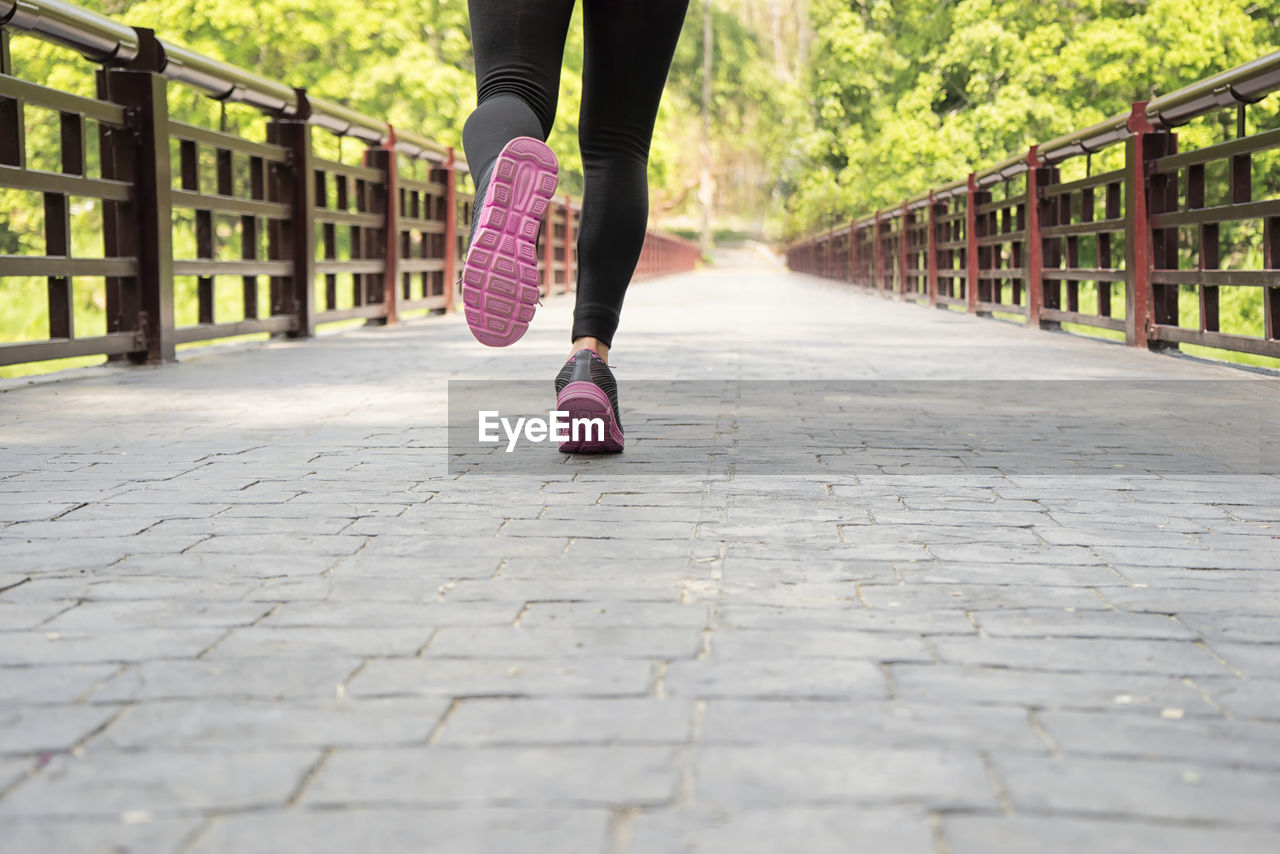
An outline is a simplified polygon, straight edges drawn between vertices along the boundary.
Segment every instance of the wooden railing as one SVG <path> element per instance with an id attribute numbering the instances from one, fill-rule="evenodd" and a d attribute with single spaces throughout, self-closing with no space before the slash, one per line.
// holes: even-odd
<path id="1" fill-rule="evenodd" d="M 1016 318 L 1039 328 L 1057 328 L 1066 323 L 1123 333 L 1128 344 L 1162 350 L 1183 343 L 1280 358 L 1280 191 L 1255 199 L 1255 186 L 1275 188 L 1274 171 L 1267 181 L 1257 174 L 1255 155 L 1280 147 L 1280 129 L 1246 134 L 1246 106 L 1280 89 L 1280 52 L 1149 102 L 1135 102 L 1130 113 L 1038 146 L 1021 155 L 880 211 L 796 240 L 785 250 L 790 269 L 846 281 L 879 293 L 934 306 Z M 1220 287 L 1261 289 L 1262 324 L 1258 336 L 1223 330 L 1219 304 Z M 1235 137 L 1226 141 L 1179 153 L 1176 126 L 1227 108 L 1236 109 Z M 1123 143 L 1123 164 L 1095 173 L 1091 159 Z M 1084 177 L 1062 180 L 1063 167 L 1073 161 Z M 1234 250 L 1235 265 L 1223 270 L 1223 259 Z M 1180 300 L 1180 291 L 1194 291 L 1195 300 Z"/>

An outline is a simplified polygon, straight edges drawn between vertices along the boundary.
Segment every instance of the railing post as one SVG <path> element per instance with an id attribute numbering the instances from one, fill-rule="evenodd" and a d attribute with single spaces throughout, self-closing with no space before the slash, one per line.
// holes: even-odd
<path id="1" fill-rule="evenodd" d="M 572 200 L 566 196 L 565 215 L 565 293 L 568 294 L 576 291 L 575 272 L 576 261 L 575 256 L 574 223 L 575 214 Z"/>
<path id="2" fill-rule="evenodd" d="M 380 147 L 367 149 L 364 155 L 365 165 L 383 171 L 385 176 L 383 204 L 384 224 L 384 249 L 383 300 L 385 312 L 384 317 L 375 321 L 390 325 L 398 324 L 399 234 L 399 195 L 395 128 L 388 124 L 388 138 Z"/>
<path id="3" fill-rule="evenodd" d="M 543 272 L 540 296 L 545 298 L 551 295 L 554 281 L 554 212 L 555 202 L 553 198 L 547 201 L 546 211 L 543 221 L 543 231 L 542 260 Z"/>
<path id="4" fill-rule="evenodd" d="M 444 314 L 450 314 L 456 312 L 457 254 L 457 226 L 458 214 L 456 184 L 456 164 L 454 147 L 449 147 L 444 167 L 445 195 L 443 264 L 444 268 L 442 288 L 445 299 Z"/>
<path id="5" fill-rule="evenodd" d="M 287 283 L 273 279 L 271 291 L 271 310 L 273 314 L 288 314 L 295 318 L 295 328 L 286 334 L 291 338 L 314 337 L 316 325 L 314 213 L 315 209 L 315 187 L 310 123 L 311 109 L 304 89 L 297 89 L 298 111 L 293 117 L 273 119 L 267 126 L 267 140 L 286 149 L 286 167 L 278 172 L 274 199 L 289 205 L 290 217 L 275 226 L 270 248 L 272 258 L 289 261 L 291 272 Z"/>
<path id="6" fill-rule="evenodd" d="M 978 193 L 975 172 L 968 175 L 966 210 L 967 269 L 966 293 L 967 311 L 972 314 L 977 312 L 976 300 L 980 269 L 978 259 L 977 226 L 977 216 L 976 209 Z"/>
<path id="7" fill-rule="evenodd" d="M 872 241 L 873 261 L 872 284 L 878 294 L 883 294 L 884 256 L 881 229 L 881 212 L 876 210 L 874 217 Z"/>
<path id="8" fill-rule="evenodd" d="M 927 241 L 926 247 L 927 259 L 927 275 L 928 303 L 929 307 L 937 307 L 937 289 L 938 275 L 936 237 L 936 205 L 934 192 L 931 188 L 928 195 Z"/>
<path id="9" fill-rule="evenodd" d="M 1032 145 L 1028 151 L 1027 160 L 1028 167 L 1026 181 L 1026 250 L 1024 275 L 1027 305 L 1027 325 L 1039 328 L 1040 316 L 1043 305 L 1043 245 L 1041 229 L 1041 207 L 1040 190 L 1047 178 L 1048 169 L 1040 168 L 1036 145 Z"/>
<path id="10" fill-rule="evenodd" d="M 855 222 L 851 221 L 847 230 L 847 239 L 848 243 L 847 252 L 848 259 L 847 260 L 848 274 L 845 280 L 851 283 L 855 283 L 857 276 L 857 260 L 856 229 Z"/>
<path id="11" fill-rule="evenodd" d="M 910 257 L 911 217 L 908 202 L 904 200 L 901 211 L 901 220 L 899 232 L 899 282 L 898 282 L 900 298 L 905 299 L 908 292 L 908 268 Z"/>
<path id="12" fill-rule="evenodd" d="M 1125 322 L 1126 344 L 1133 346 L 1149 346 L 1155 320 L 1152 274 L 1155 264 L 1152 236 L 1152 196 L 1149 178 L 1151 162 L 1168 153 L 1176 137 L 1171 133 L 1157 131 L 1146 117 L 1146 100 L 1133 103 L 1127 126 L 1132 135 L 1125 142 L 1125 234 L 1126 308 Z"/>
<path id="13" fill-rule="evenodd" d="M 119 229 L 131 231 L 130 241 L 137 250 L 137 306 L 141 328 L 145 337 L 146 351 L 129 355 L 132 360 L 154 363 L 172 362 L 176 359 L 172 235 L 171 164 L 166 80 L 158 72 L 163 66 L 162 48 L 151 30 L 136 27 L 139 39 L 139 53 L 129 69 L 112 69 L 107 72 L 107 87 L 110 100 L 125 107 L 134 137 L 130 162 L 115 164 L 130 171 L 135 194 L 130 202 L 122 206 Z"/>

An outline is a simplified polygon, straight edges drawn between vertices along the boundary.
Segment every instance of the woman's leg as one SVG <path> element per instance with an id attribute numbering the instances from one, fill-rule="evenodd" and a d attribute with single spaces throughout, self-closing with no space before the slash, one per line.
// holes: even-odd
<path id="1" fill-rule="evenodd" d="M 463 144 L 474 179 L 478 182 L 506 144 L 521 135 L 546 141 L 555 118 L 564 48 L 574 0 L 468 0 L 477 83 L 477 107 L 464 125 Z"/>
<path id="2" fill-rule="evenodd" d="M 467 251 L 462 265 L 461 294 L 467 325 L 476 339 L 487 346 L 506 347 L 523 337 L 538 305 L 537 235 L 557 184 L 558 163 L 554 154 L 544 143 L 554 120 L 563 52 L 573 0 L 471 0 L 470 11 L 477 79 L 478 105 L 464 127 L 464 143 L 476 191 Z"/>
<path id="3" fill-rule="evenodd" d="M 647 165 L 649 149 L 660 100 L 688 5 L 687 0 L 584 0 L 585 54 L 579 136 L 585 179 L 585 186 L 578 243 L 578 277 L 573 329 L 574 351 L 586 345 L 606 353 L 615 332 L 624 295 L 636 267 L 645 236 L 648 211 Z"/>

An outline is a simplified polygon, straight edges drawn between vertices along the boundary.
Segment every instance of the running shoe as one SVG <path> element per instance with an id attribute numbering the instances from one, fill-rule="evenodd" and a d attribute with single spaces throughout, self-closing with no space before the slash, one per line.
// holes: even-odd
<path id="1" fill-rule="evenodd" d="M 540 140 L 520 136 L 508 143 L 488 170 L 477 179 L 477 198 L 481 200 L 474 212 L 471 238 L 463 265 L 461 289 L 466 319 L 475 338 L 487 346 L 508 346 L 524 336 L 538 303 L 540 282 L 536 247 L 541 221 L 557 187 L 558 163 L 552 151 Z"/>
<path id="2" fill-rule="evenodd" d="M 570 439 L 559 444 L 559 451 L 567 453 L 604 453 L 623 451 L 624 439 L 620 420 L 616 380 L 606 362 L 592 350 L 584 348 L 570 357 L 555 379 L 558 411 L 568 412 L 570 421 Z"/>

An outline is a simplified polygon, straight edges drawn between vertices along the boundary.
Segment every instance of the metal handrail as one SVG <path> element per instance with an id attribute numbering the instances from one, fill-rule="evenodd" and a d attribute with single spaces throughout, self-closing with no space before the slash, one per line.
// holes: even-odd
<path id="1" fill-rule="evenodd" d="M 331 131 L 336 134 L 352 136 L 374 145 L 380 145 L 390 137 L 387 124 L 335 103 L 308 95 L 311 112 L 311 122 Z"/>
<path id="2" fill-rule="evenodd" d="M 1125 139 L 1132 134 L 1127 125 L 1131 114 L 1124 114 L 1110 119 L 1085 129 L 1056 138 L 1039 146 L 1038 153 L 1046 164 L 1056 163 L 1076 155 L 1092 153 L 1112 144 Z"/>
<path id="3" fill-rule="evenodd" d="M 299 99 L 294 89 L 256 74 L 196 53 L 180 46 L 158 39 L 163 50 L 164 62 L 160 72 L 165 78 L 182 82 L 202 90 L 217 100 L 248 104 L 264 111 L 286 115 L 297 115 Z"/>
<path id="4" fill-rule="evenodd" d="M 414 157 L 426 159 L 436 162 L 443 162 L 449 157 L 449 148 L 436 142 L 411 132 L 396 130 L 396 150 Z M 460 155 L 455 153 L 455 163 L 460 159 Z"/>
<path id="5" fill-rule="evenodd" d="M 1166 129 L 1181 125 L 1203 114 L 1227 107 L 1255 102 L 1280 89 L 1280 51 L 1279 51 L 1149 101 L 1145 111 L 1146 119 L 1158 129 Z M 1051 164 L 1079 154 L 1092 153 L 1132 135 L 1129 125 L 1130 113 L 1115 116 L 1091 127 L 1056 138 L 1039 146 L 1038 153 L 1044 164 Z"/>
<path id="6" fill-rule="evenodd" d="M 58 0 L 0 0 L 0 27 L 10 27 L 23 30 L 35 36 L 76 50 L 93 61 L 111 64 L 126 64 L 138 55 L 139 39 L 135 30 L 101 15 Z"/>
<path id="7" fill-rule="evenodd" d="M 1194 117 L 1224 107 L 1255 102 L 1280 88 L 1280 51 L 1271 54 L 1151 101 L 1147 108 L 1147 117 L 1158 127 L 1171 127 L 1182 124 Z"/>

